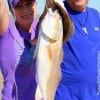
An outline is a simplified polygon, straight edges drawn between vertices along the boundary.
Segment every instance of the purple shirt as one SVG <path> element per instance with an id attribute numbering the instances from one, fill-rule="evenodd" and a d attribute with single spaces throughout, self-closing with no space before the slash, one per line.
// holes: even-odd
<path id="1" fill-rule="evenodd" d="M 4 86 L 2 92 L 2 100 L 15 100 L 16 97 L 18 97 L 18 100 L 32 100 L 36 99 L 34 97 L 36 87 L 35 76 L 35 61 L 33 61 L 33 55 L 35 46 L 32 46 L 30 42 L 29 43 L 29 39 L 34 39 L 35 37 L 35 33 L 37 22 L 38 21 L 34 21 L 33 23 L 33 27 L 32 34 L 30 34 L 21 30 L 22 29 L 17 28 L 12 20 L 10 20 L 9 26 L 7 30 L 2 37 L 1 35 L 0 38 L 0 65 L 1 69 L 4 79 Z M 15 72 L 16 69 L 16 74 Z"/>

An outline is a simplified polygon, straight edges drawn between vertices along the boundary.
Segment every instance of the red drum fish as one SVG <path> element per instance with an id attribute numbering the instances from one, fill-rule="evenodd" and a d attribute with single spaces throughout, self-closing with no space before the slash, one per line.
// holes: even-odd
<path id="1" fill-rule="evenodd" d="M 66 10 L 65 9 L 61 0 L 46 0 L 45 8 L 44 11 L 39 20 L 39 23 L 37 28 L 38 38 L 35 52 L 34 57 L 36 58 L 37 76 L 37 84 L 36 96 L 36 100 L 40 100 L 41 97 L 43 97 L 43 100 L 54 100 L 56 90 L 59 83 L 61 79 L 61 73 L 60 66 L 63 56 L 63 54 L 62 45 L 64 41 L 68 41 L 68 40 L 72 34 L 73 30 L 73 24 L 70 19 Z"/>

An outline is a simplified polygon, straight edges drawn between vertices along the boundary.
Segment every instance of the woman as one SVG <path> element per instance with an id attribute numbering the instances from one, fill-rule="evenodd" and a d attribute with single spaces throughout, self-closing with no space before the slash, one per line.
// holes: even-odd
<path id="1" fill-rule="evenodd" d="M 55 100 L 100 100 L 100 18 L 99 14 L 95 9 L 87 7 L 88 0 L 66 0 L 65 2 L 64 0 L 64 5 L 69 14 L 70 17 L 74 24 L 75 28 L 73 36 L 72 36 L 68 42 L 64 43 L 63 47 L 64 53 L 64 57 L 61 65 L 62 73 L 62 79 L 60 84 L 58 88 L 56 93 Z"/>
<path id="2" fill-rule="evenodd" d="M 4 86 L 2 92 L 2 100 L 34 100 L 34 96 L 36 87 L 35 76 L 35 61 L 33 61 L 34 45 L 32 45 L 31 40 L 34 40 L 36 37 L 35 31 L 37 23 L 37 21 L 35 20 L 37 8 L 37 4 L 35 0 L 8 0 L 8 3 L 11 11 L 15 18 L 15 22 L 14 19 L 10 19 L 9 16 L 5 2 L 5 0 L 0 0 L 0 41 L 0 67 L 3 75 L 4 81 Z"/>

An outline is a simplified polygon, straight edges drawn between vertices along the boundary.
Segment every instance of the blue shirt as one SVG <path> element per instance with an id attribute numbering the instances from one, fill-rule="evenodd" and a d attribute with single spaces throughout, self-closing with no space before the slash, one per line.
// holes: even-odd
<path id="1" fill-rule="evenodd" d="M 63 48 L 64 53 L 64 57 L 62 62 L 61 65 L 62 75 L 62 79 L 60 84 L 57 90 L 56 97 L 55 95 L 55 100 L 94 100 L 100 100 L 100 97 L 96 95 L 98 91 L 100 94 L 100 16 L 98 12 L 95 9 L 87 7 L 85 12 L 77 12 L 72 10 L 64 0 L 64 5 L 73 23 L 75 28 L 72 36 L 68 42 L 64 43 Z M 82 27 L 85 27 L 86 30 L 84 31 L 83 32 Z M 86 31 L 88 32 L 85 32 Z"/>
<path id="2" fill-rule="evenodd" d="M 87 8 L 86 12 L 74 12 L 65 2 L 65 6 L 68 11 L 70 17 L 74 24 L 75 28 L 73 35 L 68 42 L 63 45 L 64 54 L 64 58 L 62 64 L 61 63 L 62 71 L 67 77 L 70 77 L 66 80 L 72 81 L 76 81 L 80 80 L 81 81 L 85 79 L 86 80 L 90 82 L 92 81 L 96 82 L 97 73 L 98 67 L 97 65 L 98 61 L 98 53 L 100 50 L 100 19 L 99 15 L 97 11 L 91 8 Z M 84 23 L 86 21 L 86 17 L 87 17 L 87 21 L 85 26 L 83 27 L 86 27 L 88 34 L 85 33 L 82 29 L 83 26 L 79 23 Z M 75 79 L 78 78 L 78 80 Z M 88 74 L 88 78 L 87 76 Z"/>

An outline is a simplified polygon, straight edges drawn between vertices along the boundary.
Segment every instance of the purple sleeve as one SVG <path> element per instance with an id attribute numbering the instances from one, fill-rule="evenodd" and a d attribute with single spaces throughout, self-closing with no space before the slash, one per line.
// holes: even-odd
<path id="1" fill-rule="evenodd" d="M 33 29 L 31 37 L 31 41 L 32 40 L 38 37 L 37 32 L 36 34 L 36 29 L 38 22 L 38 20 L 35 20 L 32 25 Z"/>
<path id="2" fill-rule="evenodd" d="M 15 80 L 14 76 L 15 78 L 14 71 L 15 56 L 14 51 L 14 40 L 11 35 L 10 32 L 10 30 L 13 28 L 11 27 L 12 21 L 10 21 L 8 28 L 5 33 L 1 36 L 0 37 L 0 67 L 3 77 L 4 81 L 3 83 L 2 96 L 2 100 L 11 100 L 13 99 L 12 94 L 14 83 L 14 78 Z"/>

